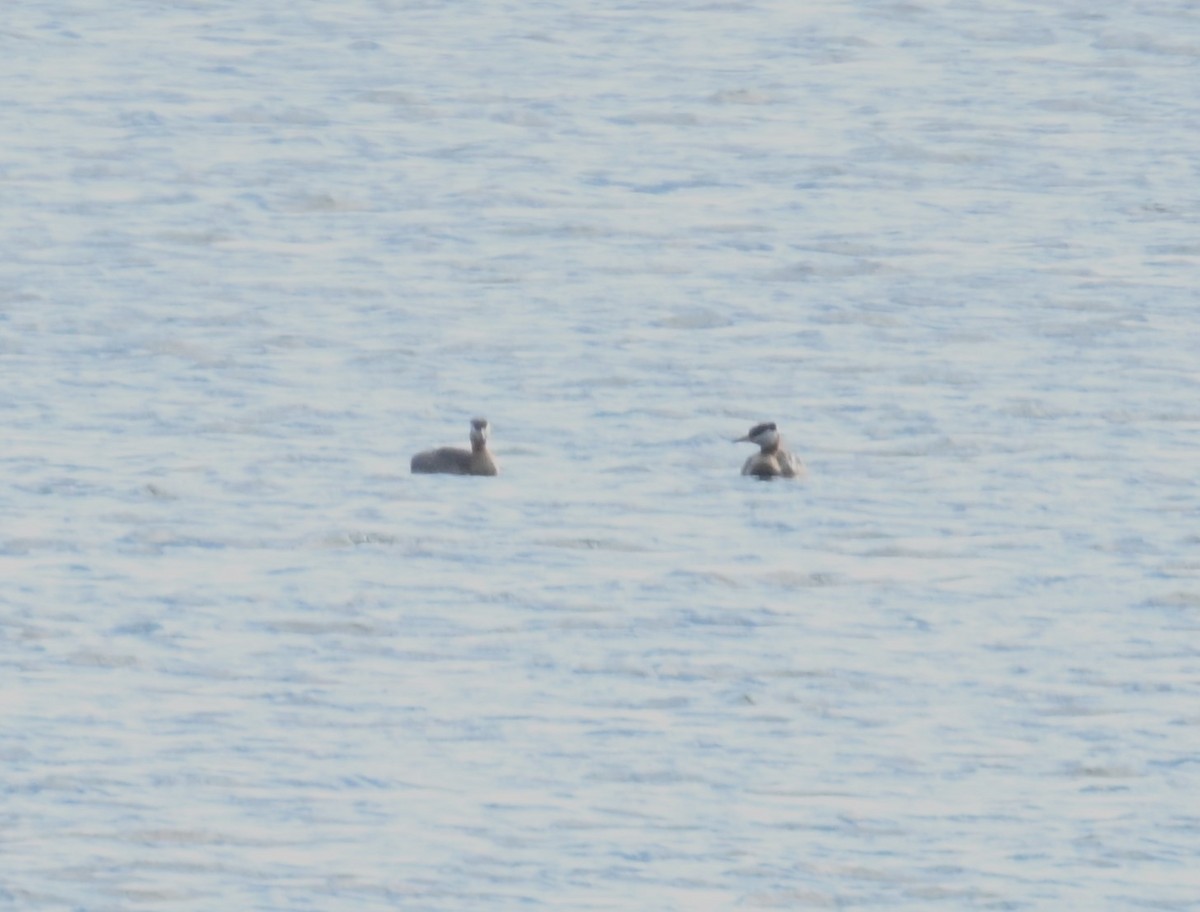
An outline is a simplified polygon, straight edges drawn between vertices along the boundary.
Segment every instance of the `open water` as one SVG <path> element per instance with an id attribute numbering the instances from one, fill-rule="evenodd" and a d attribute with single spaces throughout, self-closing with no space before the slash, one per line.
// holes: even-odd
<path id="1" fill-rule="evenodd" d="M 416 910 L 1200 910 L 1200 381 L 1200 12 L 1192 1 L 816 0 L 557 2 L 15 0 L 0 25 L 0 422 L 0 907 L 23 910 Z M 464 443 L 474 413 L 488 415 L 503 474 L 496 480 L 410 476 L 408 457 L 427 446 Z M 758 483 L 737 474 L 749 448 L 728 441 L 771 419 L 811 469 L 805 482 Z"/>

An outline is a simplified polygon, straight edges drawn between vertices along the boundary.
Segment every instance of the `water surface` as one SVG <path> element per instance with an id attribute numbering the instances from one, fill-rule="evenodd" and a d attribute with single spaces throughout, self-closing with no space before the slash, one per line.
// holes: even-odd
<path id="1" fill-rule="evenodd" d="M 0 905 L 23 910 L 398 909 L 1199 909 L 1200 592 L 1196 284 L 1199 21 L 1190 4 L 776 2 L 538 3 L 479 8 L 425 2 L 97 4 L 31 0 L 13 8 L 2 32 L 0 354 L 4 363 L 0 636 L 4 707 Z M 425 446 L 464 443 L 472 414 L 491 418 L 499 479 L 413 477 L 407 459 Z M 728 440 L 773 419 L 811 468 L 804 483 L 757 483 L 737 475 L 747 449 Z"/>

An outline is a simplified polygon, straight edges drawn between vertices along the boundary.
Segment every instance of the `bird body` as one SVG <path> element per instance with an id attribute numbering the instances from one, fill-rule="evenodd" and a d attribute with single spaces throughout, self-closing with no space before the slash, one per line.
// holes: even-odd
<path id="1" fill-rule="evenodd" d="M 413 456 L 411 462 L 411 472 L 415 474 L 442 474 L 492 476 L 498 475 L 498 466 L 487 446 L 491 426 L 485 418 L 476 418 L 471 421 L 471 450 L 451 447 L 445 447 L 423 451 Z"/>
<path id="2" fill-rule="evenodd" d="M 782 438 L 774 422 L 767 422 L 756 425 L 744 436 L 733 442 L 753 442 L 761 448 L 759 452 L 748 457 L 744 463 L 741 472 L 742 476 L 752 476 L 763 480 L 777 477 L 792 478 L 803 475 L 805 471 L 802 461 L 783 447 Z"/>

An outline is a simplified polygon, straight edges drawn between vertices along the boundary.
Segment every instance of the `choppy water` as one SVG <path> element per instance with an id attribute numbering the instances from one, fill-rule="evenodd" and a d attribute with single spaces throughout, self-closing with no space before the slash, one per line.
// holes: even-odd
<path id="1" fill-rule="evenodd" d="M 841 2 L 460 4 L 429 2 L 26 3 L 7 8 L 0 43 L 2 498 L 0 906 L 24 910 L 243 910 L 1200 909 L 1200 397 L 1196 293 L 1200 240 L 1200 18 L 1192 3 Z M 473 413 L 489 416 L 504 474 L 495 480 L 409 476 L 408 456 L 425 446 L 463 443 Z M 776 420 L 812 470 L 806 483 L 761 484 L 738 477 L 747 450 L 727 442 L 758 420 Z"/>

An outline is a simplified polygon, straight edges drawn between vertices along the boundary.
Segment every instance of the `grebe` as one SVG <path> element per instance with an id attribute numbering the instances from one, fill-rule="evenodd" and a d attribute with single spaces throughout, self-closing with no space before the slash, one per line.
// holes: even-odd
<path id="1" fill-rule="evenodd" d="M 754 476 L 760 479 L 767 479 L 775 477 L 796 477 L 804 474 L 805 470 L 800 459 L 783 448 L 782 439 L 774 422 L 756 424 L 744 437 L 739 438 L 732 442 L 751 442 L 760 446 L 760 452 L 747 458 L 740 473 L 744 476 Z"/>
<path id="2" fill-rule="evenodd" d="M 437 473 L 461 475 L 494 476 L 498 474 L 498 467 L 487 447 L 490 427 L 486 418 L 473 418 L 471 422 L 470 440 L 471 450 L 447 447 L 424 451 L 417 454 L 411 460 L 411 473 Z"/>

